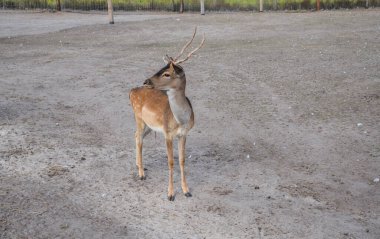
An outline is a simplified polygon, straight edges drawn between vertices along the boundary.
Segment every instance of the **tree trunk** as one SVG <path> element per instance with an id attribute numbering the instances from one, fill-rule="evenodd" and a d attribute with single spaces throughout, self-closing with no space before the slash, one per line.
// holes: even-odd
<path id="1" fill-rule="evenodd" d="M 60 0 L 57 0 L 56 9 L 57 11 L 61 11 L 61 4 Z"/>
<path id="2" fill-rule="evenodd" d="M 180 13 L 183 13 L 184 11 L 184 0 L 180 0 Z"/>
<path id="3" fill-rule="evenodd" d="M 320 9 L 320 0 L 317 0 L 316 3 L 316 10 L 319 11 Z"/>
<path id="4" fill-rule="evenodd" d="M 260 0 L 259 5 L 260 3 L 259 8 L 259 12 L 263 12 L 263 0 Z"/>
<path id="5" fill-rule="evenodd" d="M 108 4 L 108 14 L 109 24 L 114 24 L 113 9 L 112 0 L 107 0 Z"/>

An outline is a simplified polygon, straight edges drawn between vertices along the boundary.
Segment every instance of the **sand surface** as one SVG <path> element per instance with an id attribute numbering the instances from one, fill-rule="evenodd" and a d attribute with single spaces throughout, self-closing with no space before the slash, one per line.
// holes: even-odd
<path id="1" fill-rule="evenodd" d="M 106 15 L 99 14 L 0 12 L 0 238 L 288 238 L 380 238 L 380 184 L 373 181 L 380 176 L 380 10 L 356 11 L 327 11 L 316 13 L 248 13 L 208 14 L 202 18 L 199 14 L 117 15 L 115 25 L 107 24 Z M 186 169 L 188 182 L 193 198 L 186 198 L 181 191 L 178 161 L 175 162 L 175 202 L 167 201 L 168 171 L 163 135 L 149 135 L 144 142 L 144 162 L 147 180 L 139 181 L 135 165 L 134 120 L 128 97 L 129 90 L 139 85 L 163 66 L 163 54 L 175 55 L 189 38 L 195 25 L 207 35 L 204 49 L 183 65 L 187 78 L 187 94 L 195 110 L 195 126 L 188 136 Z"/>

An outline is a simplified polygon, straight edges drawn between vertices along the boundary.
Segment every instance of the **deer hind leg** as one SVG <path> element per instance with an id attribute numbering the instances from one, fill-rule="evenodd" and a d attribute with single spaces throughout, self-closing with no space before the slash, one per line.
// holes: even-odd
<path id="1" fill-rule="evenodd" d="M 174 165 L 173 148 L 173 139 L 168 137 L 169 138 L 166 138 L 167 153 L 168 159 L 169 177 L 168 196 L 168 200 L 170 201 L 174 201 L 175 197 L 174 195 L 173 176 Z"/>
<path id="2" fill-rule="evenodd" d="M 135 133 L 136 147 L 136 164 L 138 168 L 139 179 L 143 180 L 145 179 L 144 170 L 142 159 L 142 152 L 143 140 L 144 128 L 146 127 L 145 124 L 142 119 L 140 119 L 136 117 L 136 128 L 137 128 Z"/>
<path id="3" fill-rule="evenodd" d="M 183 192 L 187 198 L 192 196 L 189 190 L 186 180 L 184 167 L 185 165 L 185 150 L 186 138 L 185 136 L 181 136 L 179 139 L 178 144 L 179 156 L 179 160 L 181 175 L 181 184 Z"/>

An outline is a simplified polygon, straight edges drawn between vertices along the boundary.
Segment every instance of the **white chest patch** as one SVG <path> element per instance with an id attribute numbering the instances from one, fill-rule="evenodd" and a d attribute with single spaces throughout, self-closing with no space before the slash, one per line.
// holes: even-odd
<path id="1" fill-rule="evenodd" d="M 178 124 L 183 125 L 185 125 L 190 121 L 192 110 L 185 97 L 181 100 L 180 101 L 175 98 L 175 94 L 173 92 L 169 91 L 168 92 L 169 104 L 174 117 Z"/>

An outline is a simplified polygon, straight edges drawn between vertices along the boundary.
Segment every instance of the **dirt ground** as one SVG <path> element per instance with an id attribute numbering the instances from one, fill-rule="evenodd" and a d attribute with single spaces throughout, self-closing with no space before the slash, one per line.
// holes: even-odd
<path id="1" fill-rule="evenodd" d="M 0 174 L 0 238 L 349 238 L 380 238 L 380 183 L 376 182 L 380 175 L 380 10 L 356 10 L 297 13 L 241 13 L 196 15 L 188 14 L 133 15 L 116 16 L 116 25 L 103 24 L 106 16 L 98 14 L 0 12 Z M 128 97 L 129 89 L 139 85 L 163 66 L 163 54 L 175 55 L 189 38 L 195 25 L 206 34 L 206 46 L 183 66 L 187 76 L 187 94 L 194 107 L 196 122 L 187 140 L 187 179 L 193 197 L 187 199 L 181 192 L 178 162 L 175 163 L 175 202 L 167 201 L 168 172 L 163 135 L 149 135 L 144 142 L 144 158 L 147 180 L 139 181 L 135 165 L 134 120 Z"/>

